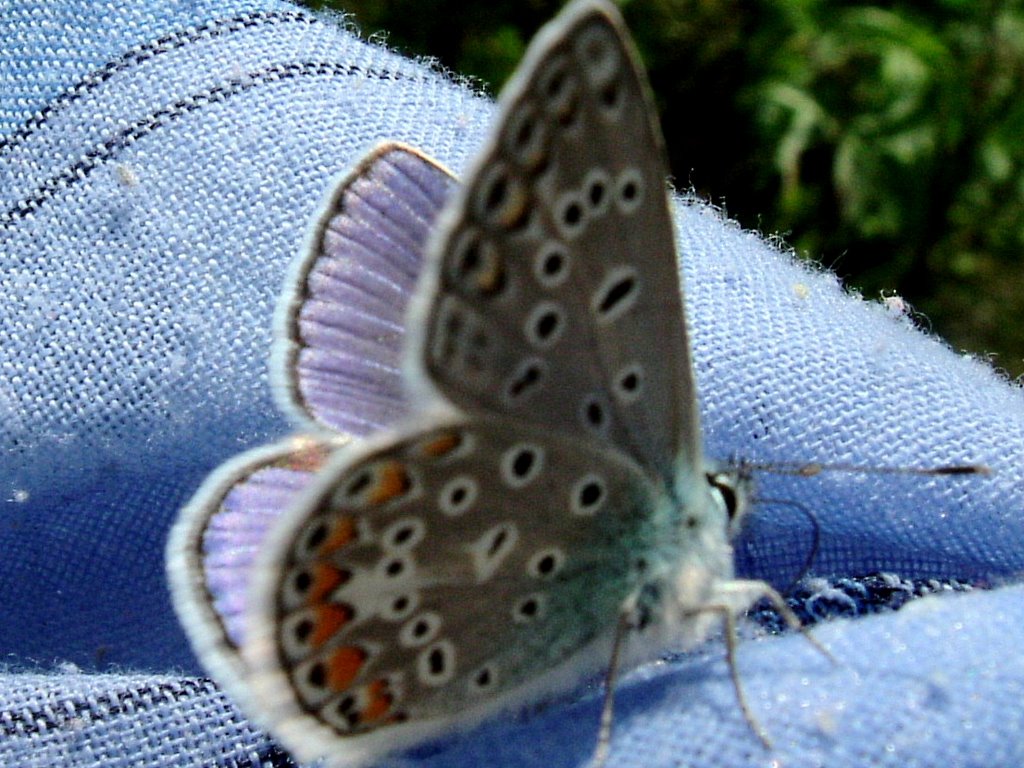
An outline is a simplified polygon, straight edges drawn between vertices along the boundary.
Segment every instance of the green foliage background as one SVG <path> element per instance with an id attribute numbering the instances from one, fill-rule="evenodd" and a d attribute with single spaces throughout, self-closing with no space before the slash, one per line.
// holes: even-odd
<path id="1" fill-rule="evenodd" d="M 1021 2 L 943 0 L 865 4 L 832 0 L 618 0 L 646 61 L 659 106 L 676 182 L 721 205 L 747 227 L 782 236 L 803 256 L 823 261 L 869 299 L 899 294 L 956 348 L 992 356 L 994 364 L 1016 377 L 1024 374 L 1024 46 L 1024 9 Z M 533 33 L 565 3 L 555 0 L 497 0 L 469 3 L 452 0 L 309 0 L 308 5 L 347 11 L 366 35 L 385 30 L 388 44 L 404 53 L 430 55 L 452 70 L 480 78 L 494 94 L 515 67 Z"/>

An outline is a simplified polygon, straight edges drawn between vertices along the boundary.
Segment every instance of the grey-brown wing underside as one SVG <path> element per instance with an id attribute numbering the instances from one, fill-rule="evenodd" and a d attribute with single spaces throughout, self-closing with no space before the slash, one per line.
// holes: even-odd
<path id="1" fill-rule="evenodd" d="M 582 3 L 558 30 L 545 29 L 532 44 L 521 69 L 500 97 L 498 130 L 446 210 L 429 245 L 424 282 L 412 307 L 411 332 L 421 334 L 411 354 L 445 396 L 467 411 L 497 413 L 610 443 L 662 477 L 700 465 L 700 441 L 661 139 L 642 72 L 622 24 L 600 8 Z"/>

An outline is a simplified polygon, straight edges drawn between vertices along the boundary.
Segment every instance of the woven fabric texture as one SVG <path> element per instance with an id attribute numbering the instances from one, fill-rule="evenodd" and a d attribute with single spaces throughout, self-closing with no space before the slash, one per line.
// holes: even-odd
<path id="1" fill-rule="evenodd" d="M 171 519 L 209 471 L 237 452 L 284 435 L 291 427 L 273 405 L 267 375 L 273 309 L 286 271 L 330 183 L 379 139 L 408 141 L 459 172 L 483 139 L 492 113 L 491 102 L 428 66 L 360 41 L 337 22 L 279 2 L 14 2 L 0 12 L 0 549 L 0 765 L 130 766 L 286 765 L 289 757 L 206 681 L 171 610 L 164 581 L 163 547 Z M 994 469 L 991 477 L 924 478 L 910 475 L 828 473 L 812 478 L 764 474 L 759 482 L 759 503 L 737 546 L 740 572 L 785 586 L 799 574 L 812 538 L 811 523 L 792 501 L 814 511 L 821 539 L 812 574 L 854 580 L 882 570 L 910 579 L 958 580 L 994 589 L 922 598 L 896 613 L 823 623 L 814 632 L 840 662 L 833 667 L 800 637 L 759 638 L 740 645 L 740 667 L 751 704 L 776 745 L 765 753 L 738 712 L 719 645 L 634 674 L 621 684 L 611 765 L 960 765 L 1024 765 L 1024 665 L 1019 649 L 1024 646 L 1024 396 L 981 361 L 962 356 L 883 305 L 847 294 L 833 275 L 796 264 L 792 256 L 693 200 L 678 200 L 677 224 L 707 453 L 710 457 L 909 466 L 981 461 Z M 583 765 L 592 751 L 601 698 L 595 686 L 523 717 L 501 719 L 417 751 L 424 765 Z"/>

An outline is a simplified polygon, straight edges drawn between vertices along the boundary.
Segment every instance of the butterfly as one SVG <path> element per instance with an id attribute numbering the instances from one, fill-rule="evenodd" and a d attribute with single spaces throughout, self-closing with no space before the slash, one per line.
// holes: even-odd
<path id="1" fill-rule="evenodd" d="M 212 475 L 180 514 L 167 547 L 173 601 L 199 657 L 231 695 L 302 761 L 327 756 L 334 765 L 357 766 L 527 702 L 571 689 L 582 678 L 693 645 L 772 590 L 762 582 L 735 579 L 730 541 L 743 515 L 748 491 L 743 477 L 704 461 L 660 132 L 638 56 L 617 10 L 602 0 L 576 0 L 538 34 L 500 98 L 493 132 L 460 187 L 446 170 L 413 148 L 393 143 L 378 146 L 332 193 L 282 298 L 274 362 L 284 402 L 304 425 L 303 433 L 238 457 Z"/>

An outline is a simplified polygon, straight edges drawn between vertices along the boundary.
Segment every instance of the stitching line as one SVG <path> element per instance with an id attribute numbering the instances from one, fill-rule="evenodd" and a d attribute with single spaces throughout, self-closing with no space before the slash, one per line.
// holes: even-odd
<path id="1" fill-rule="evenodd" d="M 206 39 L 211 39 L 267 24 L 274 25 L 293 22 L 298 22 L 310 25 L 317 23 L 316 19 L 300 12 L 257 12 L 224 19 L 212 20 L 201 25 L 170 33 L 151 41 L 133 46 L 120 57 L 86 75 L 43 107 L 8 137 L 0 139 L 0 154 L 14 147 L 42 125 L 53 115 L 86 95 L 117 74 L 194 42 Z"/>
<path id="2" fill-rule="evenodd" d="M 147 683 L 103 694 L 91 699 L 72 694 L 56 701 L 39 703 L 33 708 L 24 707 L 0 712 L 0 736 L 21 738 L 39 736 L 45 739 L 47 734 L 54 731 L 76 730 L 84 720 L 88 723 L 103 722 L 122 717 L 135 718 L 140 713 L 167 703 L 176 703 L 213 695 L 224 696 L 214 682 L 207 678 L 184 678 L 170 683 L 154 684 Z M 225 754 L 223 765 L 235 768 L 286 768 L 296 766 L 289 754 L 275 743 L 271 742 L 246 753 L 242 759 Z M 257 733 L 263 733 L 246 721 L 240 723 Z"/>
<path id="3" fill-rule="evenodd" d="M 307 76 L 352 76 L 359 75 L 385 81 L 416 81 L 421 79 L 386 70 L 368 69 L 355 65 L 326 62 L 300 62 L 274 65 L 250 74 L 233 78 L 224 83 L 181 99 L 152 113 L 147 117 L 130 124 L 117 134 L 100 143 L 92 150 L 86 153 L 74 164 L 42 183 L 35 193 L 13 205 L 0 218 L 0 227 L 5 227 L 33 213 L 58 192 L 87 177 L 102 162 L 111 158 L 115 153 L 172 121 L 207 106 L 224 102 L 257 86 Z"/>
<path id="4" fill-rule="evenodd" d="M 103 694 L 91 700 L 74 694 L 56 702 L 38 702 L 35 707 L 27 707 L 0 712 L 0 735 L 11 737 L 44 734 L 48 731 L 74 728 L 79 721 L 98 722 L 114 717 L 133 714 L 138 709 L 175 702 L 218 691 L 214 683 L 205 677 L 161 684 L 145 684 Z"/>

